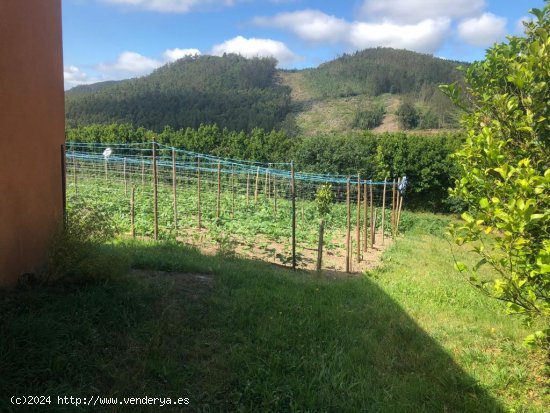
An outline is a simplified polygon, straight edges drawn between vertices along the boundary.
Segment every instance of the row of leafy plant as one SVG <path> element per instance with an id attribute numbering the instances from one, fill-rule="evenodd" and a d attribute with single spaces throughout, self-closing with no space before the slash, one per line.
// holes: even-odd
<path id="1" fill-rule="evenodd" d="M 143 128 L 135 128 L 126 124 L 107 125 L 93 125 L 85 127 L 68 129 L 66 135 L 68 142 L 120 143 L 156 141 L 160 143 L 197 152 L 232 158 L 268 162 L 277 162 L 294 160 L 298 171 L 355 175 L 378 180 L 403 176 L 407 176 L 410 184 L 406 200 L 407 207 L 434 211 L 446 211 L 460 207 L 449 201 L 448 188 L 453 185 L 456 168 L 451 156 L 460 146 L 465 137 L 457 133 L 445 133 L 427 136 L 399 133 L 374 134 L 369 132 L 353 133 L 345 135 L 329 135 L 306 138 L 291 137 L 282 131 L 267 131 L 257 128 L 248 133 L 231 131 L 212 125 L 202 125 L 196 129 L 189 128 L 177 130 L 166 128 L 159 134 Z"/>

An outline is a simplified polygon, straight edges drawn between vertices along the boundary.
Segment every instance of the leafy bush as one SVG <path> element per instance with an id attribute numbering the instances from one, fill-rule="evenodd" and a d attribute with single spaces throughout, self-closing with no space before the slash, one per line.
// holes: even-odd
<path id="1" fill-rule="evenodd" d="M 76 202 L 67 212 L 65 225 L 60 224 L 50 240 L 47 262 L 40 275 L 40 281 L 45 282 L 65 281 L 74 282 L 83 282 L 95 279 L 111 278 L 127 271 L 129 267 L 129 259 L 119 253 L 115 253 L 105 243 L 113 239 L 117 231 L 116 227 L 106 211 L 101 207 Z"/>
<path id="2" fill-rule="evenodd" d="M 459 148 L 463 141 L 463 136 L 459 134 L 441 134 L 426 136 L 401 133 L 387 133 L 378 135 L 369 132 L 354 134 L 347 136 L 321 136 L 304 139 L 296 148 L 295 159 L 298 170 L 320 173 L 335 173 L 355 176 L 358 172 L 362 177 L 380 180 L 406 175 L 412 185 L 405 199 L 407 208 L 435 211 L 448 211 L 448 189 L 452 184 L 456 175 L 456 166 L 449 156 Z"/>
<path id="3" fill-rule="evenodd" d="M 412 103 L 405 99 L 400 105 L 397 111 L 397 116 L 400 127 L 404 129 L 413 129 L 417 127 L 419 122 L 419 115 L 415 107 Z"/>
<path id="4" fill-rule="evenodd" d="M 352 125 L 352 127 L 362 129 L 373 129 L 377 127 L 382 124 L 386 112 L 383 105 L 376 105 L 376 106 L 363 110 L 359 110 L 355 115 Z"/>
<path id="5" fill-rule="evenodd" d="M 476 110 L 463 117 L 468 130 L 468 138 L 465 145 L 455 156 L 460 168 L 460 177 L 452 194 L 468 204 L 468 211 L 462 215 L 464 224 L 450 228 L 458 244 L 474 243 L 474 249 L 481 257 L 473 269 L 457 262 L 458 269 L 469 274 L 471 282 L 486 294 L 506 302 L 509 313 L 523 314 L 528 322 L 536 318 L 542 318 L 548 326 L 550 319 L 550 172 L 548 161 L 550 157 L 550 107 L 548 103 L 548 91 L 550 52 L 550 3 L 542 10 L 531 10 L 537 19 L 526 24 L 525 38 L 510 37 L 508 43 L 498 44 L 487 51 L 485 60 L 472 65 L 466 72 L 468 98 L 474 102 Z M 482 279 L 477 270 L 484 265 L 490 265 L 500 276 L 495 280 Z M 444 89 L 460 105 L 460 90 L 452 84 Z M 532 343 L 537 338 L 548 337 L 549 328 L 529 338 Z"/>

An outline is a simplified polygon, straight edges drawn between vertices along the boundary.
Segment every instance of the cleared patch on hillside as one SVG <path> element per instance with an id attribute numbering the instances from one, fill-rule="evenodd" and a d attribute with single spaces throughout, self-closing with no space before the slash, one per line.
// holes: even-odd
<path id="1" fill-rule="evenodd" d="M 386 109 L 386 113 L 382 125 L 374 129 L 375 132 L 394 132 L 400 130 L 395 113 L 400 103 L 400 98 L 389 94 L 378 97 L 371 97 L 364 94 L 360 95 L 335 98 L 323 98 L 308 86 L 305 76 L 305 72 L 280 72 L 281 83 L 291 88 L 292 111 L 298 130 L 305 136 L 314 136 L 327 133 L 339 133 L 358 129 L 354 128 L 354 121 L 358 112 L 381 102 Z"/>

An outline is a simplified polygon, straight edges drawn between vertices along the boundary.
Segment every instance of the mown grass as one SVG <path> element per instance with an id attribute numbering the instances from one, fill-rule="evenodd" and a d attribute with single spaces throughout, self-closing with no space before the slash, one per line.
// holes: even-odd
<path id="1" fill-rule="evenodd" d="M 453 412 L 544 411 L 544 354 L 521 347 L 521 338 L 529 332 L 517 319 L 504 315 L 500 304 L 483 297 L 454 272 L 449 247 L 439 233 L 445 218 L 424 214 L 408 225 L 408 235 L 395 243 L 385 254 L 383 266 L 364 277 L 330 279 L 279 269 L 268 264 L 220 256 L 201 256 L 197 251 L 174 244 L 121 242 L 106 248 L 130 258 L 133 267 L 147 270 L 145 274 L 120 277 L 78 287 L 59 285 L 1 293 L 0 297 L 0 389 L 0 411 L 80 411 L 72 407 L 63 410 L 58 406 L 18 410 L 7 404 L 6 395 L 19 394 L 134 396 L 189 397 L 192 403 L 185 409 L 165 407 L 162 411 L 325 412 Z M 155 411 L 152 407 L 125 408 L 119 406 L 101 411 Z M 464 251 L 457 251 L 461 259 L 473 259 Z M 184 273 L 199 273 L 208 278 L 195 277 Z"/>

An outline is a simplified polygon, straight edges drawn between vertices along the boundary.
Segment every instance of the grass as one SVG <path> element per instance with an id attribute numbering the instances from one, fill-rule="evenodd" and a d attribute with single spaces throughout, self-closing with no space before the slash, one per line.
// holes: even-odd
<path id="1" fill-rule="evenodd" d="M 298 412 L 455 412 L 544 411 L 545 399 L 544 353 L 523 349 L 520 339 L 529 332 L 517 319 L 504 315 L 499 303 L 484 298 L 453 271 L 449 247 L 439 234 L 444 218 L 422 214 L 408 229 L 407 236 L 397 241 L 385 254 L 383 266 L 364 277 L 327 279 L 301 272 L 295 273 L 263 263 L 219 256 L 201 256 L 197 251 L 171 243 L 122 242 L 105 248 L 128 257 L 139 273 L 74 288 L 63 284 L 0 293 L 0 389 L 0 411 L 20 411 L 7 404 L 6 395 L 36 394 L 85 396 L 94 394 L 117 397 L 190 397 L 187 411 Z M 54 404 L 28 411 L 90 411 L 73 407 L 65 410 Z M 119 406 L 101 411 L 151 411 L 151 406 L 142 409 Z M 460 259 L 472 259 L 466 251 L 459 251 Z M 167 406 L 164 411 L 182 411 Z"/>

